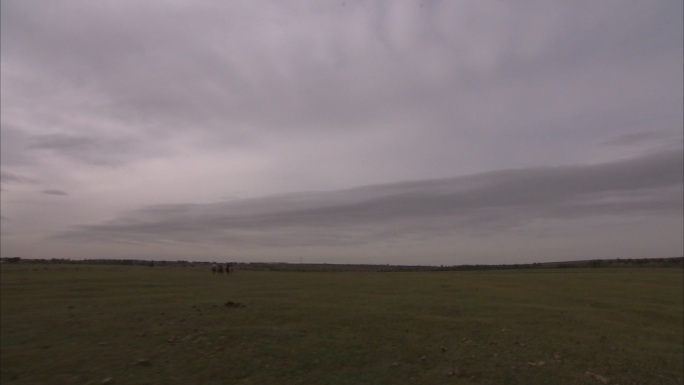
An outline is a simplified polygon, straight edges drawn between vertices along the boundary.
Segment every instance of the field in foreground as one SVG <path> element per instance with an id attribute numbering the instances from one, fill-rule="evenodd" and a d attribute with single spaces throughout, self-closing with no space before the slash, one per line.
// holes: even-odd
<path id="1" fill-rule="evenodd" d="M 3 265 L 0 277 L 0 384 L 482 384 L 599 384 L 609 379 L 612 384 L 684 384 L 684 275 L 682 269 L 609 269 L 394 273 L 297 273 L 239 271 L 230 276 L 212 274 L 204 268 L 176 267 L 45 265 Z"/>

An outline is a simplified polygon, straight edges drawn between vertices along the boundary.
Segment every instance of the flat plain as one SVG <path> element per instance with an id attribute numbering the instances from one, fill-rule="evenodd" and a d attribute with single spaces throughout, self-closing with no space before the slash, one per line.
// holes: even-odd
<path id="1" fill-rule="evenodd" d="M 454 272 L 273 272 L 239 270 L 229 276 L 213 274 L 205 267 L 70 265 L 3 265 L 0 274 L 0 384 L 465 384 L 660 384 L 684 384 L 684 271 L 680 269 L 548 269 Z"/>

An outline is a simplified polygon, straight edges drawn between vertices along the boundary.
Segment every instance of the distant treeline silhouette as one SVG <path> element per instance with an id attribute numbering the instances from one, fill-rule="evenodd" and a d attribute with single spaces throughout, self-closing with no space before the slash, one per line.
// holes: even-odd
<path id="1" fill-rule="evenodd" d="M 383 272 L 434 271 L 466 271 L 540 269 L 597 268 L 616 267 L 627 268 L 634 267 L 675 268 L 684 268 L 684 257 L 676 257 L 674 258 L 612 259 L 599 259 L 576 261 L 519 264 L 476 264 L 445 266 L 373 264 L 332 264 L 265 262 L 251 262 L 233 263 L 241 270 L 297 272 L 307 271 L 316 272 L 368 271 Z M 180 260 L 172 261 L 159 261 L 135 259 L 90 259 L 78 260 L 54 258 L 50 259 L 24 259 L 16 257 L 5 257 L 0 259 L 3 264 L 71 264 L 104 265 L 157 266 L 178 266 L 183 267 L 206 266 L 216 263 L 215 261 L 203 262 Z"/>

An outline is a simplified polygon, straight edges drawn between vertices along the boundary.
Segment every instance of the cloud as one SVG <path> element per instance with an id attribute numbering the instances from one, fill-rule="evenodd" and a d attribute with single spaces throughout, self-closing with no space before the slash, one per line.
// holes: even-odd
<path id="1" fill-rule="evenodd" d="M 141 152 L 134 150 L 135 144 L 132 140 L 121 138 L 109 138 L 103 135 L 96 136 L 92 135 L 81 135 L 58 133 L 53 134 L 36 135 L 29 138 L 29 143 L 26 150 L 33 151 L 47 151 L 65 158 L 92 165 L 107 166 L 117 165 L 122 163 L 129 162 L 138 157 Z"/>
<path id="2" fill-rule="evenodd" d="M 620 135 L 609 140 L 604 141 L 601 144 L 613 146 L 618 146 L 647 145 L 655 143 L 662 144 L 672 143 L 677 146 L 681 146 L 682 138 L 681 132 L 673 134 L 672 132 L 660 130 L 662 131 L 652 131 L 636 132 Z"/>
<path id="3" fill-rule="evenodd" d="M 41 191 L 42 194 L 60 196 L 64 196 L 68 195 L 68 193 L 64 191 L 57 189 L 47 189 L 49 190 L 45 190 Z"/>
<path id="4" fill-rule="evenodd" d="M 671 35 L 666 23 L 645 23 L 666 13 L 667 8 L 659 4 L 650 8 L 621 4 L 622 24 L 609 17 L 588 17 L 582 6 L 528 4 L 515 7 L 485 3 L 466 4 L 402 2 L 396 4 L 364 3 L 318 7 L 284 5 L 277 2 L 232 4 L 200 3 L 192 6 L 151 2 L 143 8 L 131 1 L 111 4 L 104 7 L 69 1 L 38 8 L 16 2 L 6 5 L 5 35 L 15 37 L 2 42 L 6 57 L 30 61 L 32 75 L 48 76 L 49 83 L 67 95 L 53 91 L 45 94 L 66 97 L 61 99 L 70 109 L 87 106 L 88 112 L 161 130 L 178 130 L 189 126 L 230 142 L 237 136 L 252 136 L 255 130 L 261 133 L 327 131 L 360 129 L 394 112 L 437 114 L 441 121 L 449 111 L 437 106 L 467 92 L 482 92 L 486 98 L 492 86 L 504 83 L 514 88 L 538 78 L 540 72 L 552 67 L 557 78 L 557 92 L 544 93 L 571 108 L 581 101 L 567 84 L 582 89 L 593 88 L 592 78 L 608 75 L 603 73 L 581 79 L 573 69 L 586 67 L 587 58 L 598 56 L 608 63 L 634 57 L 636 49 L 647 58 L 659 57 Z M 599 5 L 595 13 L 603 16 L 615 10 L 612 5 Z M 632 88 L 636 83 L 615 82 L 615 87 Z M 640 39 L 650 39 L 651 45 L 635 44 Z M 122 28 L 118 20 L 126 20 L 126 28 Z M 579 33 L 566 33 L 579 27 Z M 85 91 L 91 98 L 83 101 Z M 585 44 L 590 37 L 595 44 Z"/>
<path id="5" fill-rule="evenodd" d="M 594 4 L 591 12 L 578 5 L 559 2 L 510 6 L 490 3 L 411 2 L 289 5 L 278 2 L 250 3 L 202 3 L 192 4 L 151 2 L 144 6 L 124 1 L 101 6 L 79 1 L 60 1 L 45 7 L 11 1 L 3 3 L 3 106 L 30 106 L 31 113 L 4 107 L 3 119 L 35 133 L 28 148 L 92 164 L 120 164 L 192 148 L 203 151 L 256 147 L 262 149 L 270 143 L 295 140 L 309 144 L 309 135 L 368 136 L 379 131 L 386 136 L 403 136 L 429 126 L 430 135 L 419 139 L 436 154 L 449 153 L 448 143 L 462 153 L 470 150 L 463 143 L 487 143 L 483 138 L 513 131 L 522 136 L 540 126 L 576 125 L 580 117 L 592 117 L 580 123 L 587 130 L 616 125 L 604 111 L 619 109 L 624 121 L 650 115 L 649 107 L 681 104 L 680 87 L 656 86 L 664 81 L 680 84 L 675 78 L 661 76 L 681 69 L 681 60 L 671 59 L 672 23 L 674 13 L 665 2 L 646 7 L 635 3 Z M 411 178 L 435 166 L 430 161 Z M 556 155 L 566 147 L 554 143 Z M 617 4 L 620 16 L 611 17 Z"/>
<path id="6" fill-rule="evenodd" d="M 13 183 L 30 184 L 34 184 L 38 182 L 33 178 L 7 171 L 0 171 L 0 183 Z"/>
<path id="7" fill-rule="evenodd" d="M 29 145 L 29 148 L 40 149 L 48 149 L 64 151 L 71 151 L 85 149 L 89 149 L 98 146 L 97 141 L 93 138 L 80 136 L 60 134 L 52 134 L 48 135 L 35 136 L 32 140 L 33 143 Z"/>
<path id="8" fill-rule="evenodd" d="M 682 151 L 669 151 L 607 164 L 507 170 L 461 177 L 368 186 L 338 191 L 301 193 L 208 204 L 186 204 L 149 206 L 124 214 L 109 222 L 79 227 L 58 237 L 64 239 L 88 241 L 159 242 L 204 242 L 282 246 L 334 245 L 355 244 L 406 236 L 439 236 L 458 233 L 481 234 L 504 232 L 537 220 L 563 221 L 569 218 L 592 218 L 603 217 L 626 218 L 642 215 L 680 215 L 682 208 Z"/>
<path id="9" fill-rule="evenodd" d="M 680 184 L 664 188 L 665 169 L 652 169 L 657 157 L 682 148 L 682 2 L 609 0 L 598 2 L 536 1 L 514 4 L 488 1 L 458 2 L 405 0 L 365 2 L 274 1 L 110 1 L 56 0 L 48 3 L 2 0 L 0 154 L 4 176 L 2 211 L 13 217 L 12 236 L 3 237 L 3 253 L 32 255 L 57 249 L 37 241 L 57 232 L 74 241 L 60 251 L 63 256 L 99 254 L 166 255 L 159 243 L 196 242 L 175 254 L 191 252 L 201 243 L 223 250 L 228 243 L 255 246 L 249 253 L 259 255 L 262 245 L 289 245 L 293 256 L 297 245 L 314 245 L 317 256 L 328 245 L 376 244 L 376 240 L 424 237 L 459 239 L 458 248 L 467 248 L 458 236 L 521 235 L 505 245 L 526 244 L 538 228 L 579 231 L 606 218 L 635 225 L 619 233 L 613 225 L 584 237 L 614 231 L 616 238 L 603 241 L 607 248 L 628 250 L 648 237 L 656 246 L 652 254 L 682 249 L 667 230 L 673 207 L 678 207 Z M 68 192 L 79 191 L 79 199 L 58 199 L 39 193 L 56 186 Z M 591 249 L 583 243 L 559 236 L 557 250 Z M 136 246 L 87 244 L 90 240 L 136 242 Z M 651 213 L 647 225 L 631 223 Z M 249 198 L 218 202 L 224 196 Z M 371 248 L 355 250 L 361 256 Z"/>

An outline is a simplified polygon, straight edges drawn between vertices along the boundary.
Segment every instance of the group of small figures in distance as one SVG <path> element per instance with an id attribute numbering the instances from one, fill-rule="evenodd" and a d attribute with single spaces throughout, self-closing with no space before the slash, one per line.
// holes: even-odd
<path id="1" fill-rule="evenodd" d="M 215 274 L 217 273 L 222 274 L 224 273 L 229 274 L 234 271 L 233 263 L 219 264 L 214 263 L 211 268 L 212 273 Z"/>

